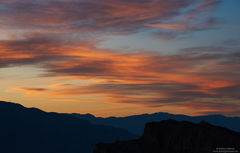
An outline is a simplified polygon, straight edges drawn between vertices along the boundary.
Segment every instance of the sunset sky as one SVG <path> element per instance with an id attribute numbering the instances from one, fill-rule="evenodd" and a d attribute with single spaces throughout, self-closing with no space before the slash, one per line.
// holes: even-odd
<path id="1" fill-rule="evenodd" d="M 192 115 L 221 114 L 231 116 L 240 116 L 240 0 L 234 0 L 0 0 L 0 100 L 19 103 L 28 107 L 36 107 L 48 111 L 70 113 L 89 113 L 99 116 L 125 116 L 135 114 L 163 112 Z"/>

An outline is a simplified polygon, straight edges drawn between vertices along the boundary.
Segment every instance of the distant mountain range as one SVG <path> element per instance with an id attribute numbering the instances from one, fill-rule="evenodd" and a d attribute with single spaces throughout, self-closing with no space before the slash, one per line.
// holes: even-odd
<path id="1" fill-rule="evenodd" d="M 139 139 L 128 141 L 119 141 L 112 144 L 102 144 L 104 143 L 97 144 L 94 150 L 94 153 L 235 153 L 240 152 L 240 133 L 229 130 L 221 127 L 213 126 L 203 121 L 198 124 L 191 123 L 186 121 L 180 122 L 173 120 L 164 120 L 166 121 L 148 123 L 145 128 L 144 133 Z"/>
<path id="2" fill-rule="evenodd" d="M 240 132 L 240 117 L 228 117 L 220 115 L 215 115 L 199 116 L 195 116 L 177 115 L 166 113 L 156 113 L 152 114 L 148 114 L 136 115 L 125 117 L 107 117 L 109 118 L 96 117 L 90 114 L 71 114 L 81 119 L 88 120 L 90 123 L 103 125 L 107 125 L 111 126 L 125 129 L 131 132 L 132 133 L 139 135 L 139 136 L 142 135 L 144 129 L 144 125 L 149 122 L 160 121 L 171 119 L 179 121 L 189 121 L 194 123 L 198 123 L 202 121 L 205 121 L 212 124 L 217 126 L 221 126 L 232 130 Z"/>
<path id="3" fill-rule="evenodd" d="M 132 134 L 126 130 L 103 125 L 94 125 L 85 120 L 80 119 L 71 115 L 62 114 L 56 113 L 47 113 L 38 109 L 34 108 L 26 108 L 21 105 L 7 102 L 0 101 L 0 153 L 92 153 L 94 147 L 96 143 L 101 142 L 110 143 L 119 140 L 129 140 L 137 137 L 133 134 Z"/>

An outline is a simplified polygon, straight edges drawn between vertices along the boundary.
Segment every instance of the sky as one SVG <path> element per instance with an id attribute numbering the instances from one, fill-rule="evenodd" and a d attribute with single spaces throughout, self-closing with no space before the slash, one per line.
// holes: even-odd
<path id="1" fill-rule="evenodd" d="M 36 107 L 49 112 L 74 113 L 89 113 L 99 116 L 123 116 L 146 113 L 165 112 L 177 114 L 196 115 L 221 114 L 229 116 L 240 116 L 240 17 L 240 0 L 0 0 L 0 100 L 19 103 L 27 107 Z"/>

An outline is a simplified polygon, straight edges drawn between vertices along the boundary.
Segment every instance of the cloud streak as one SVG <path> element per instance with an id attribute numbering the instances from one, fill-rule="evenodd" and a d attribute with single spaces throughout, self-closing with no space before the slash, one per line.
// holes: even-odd
<path id="1" fill-rule="evenodd" d="M 45 91 L 48 89 L 42 88 L 17 88 L 17 90 L 27 91 L 28 93 L 28 91 L 31 92 L 38 92 Z"/>

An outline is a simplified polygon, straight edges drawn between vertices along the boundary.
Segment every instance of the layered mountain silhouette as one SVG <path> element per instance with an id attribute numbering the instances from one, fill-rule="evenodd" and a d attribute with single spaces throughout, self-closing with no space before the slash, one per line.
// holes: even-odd
<path id="1" fill-rule="evenodd" d="M 223 126 L 240 132 L 240 118 L 236 117 L 225 117 L 220 115 L 216 115 L 193 117 L 182 115 L 174 115 L 166 113 L 145 114 L 119 118 L 115 117 L 105 118 L 98 118 L 90 114 L 83 115 L 79 114 L 70 114 L 48 113 L 35 108 L 26 108 L 19 104 L 0 101 L 0 153 L 91 153 L 97 143 L 102 142 L 96 146 L 94 153 L 171 153 L 198 153 L 202 152 L 206 153 L 215 151 L 218 152 L 222 150 L 216 150 L 222 148 L 235 149 L 232 151 L 239 151 L 239 133 L 220 127 L 213 126 L 205 122 L 198 124 L 187 122 L 180 122 L 172 120 L 148 123 L 147 122 L 164 120 L 170 118 L 178 120 L 187 120 L 193 122 L 198 122 L 204 120 L 213 124 Z M 138 139 L 134 133 L 141 135 L 145 123 L 146 125 L 144 134 Z"/>
<path id="2" fill-rule="evenodd" d="M 129 140 L 137 137 L 124 129 L 109 127 L 111 126 L 98 125 L 94 125 L 85 120 L 80 119 L 71 115 L 62 114 L 54 113 L 48 113 L 35 108 L 26 108 L 21 105 L 7 102 L 0 101 L 0 152 L 3 153 L 92 153 L 94 147 L 96 143 L 101 142 L 109 143 L 118 140 Z"/>
<path id="3" fill-rule="evenodd" d="M 139 135 L 139 136 L 142 135 L 144 129 L 144 125 L 149 122 L 160 121 L 171 119 L 179 121 L 189 121 L 195 123 L 200 123 L 201 121 L 205 121 L 209 123 L 217 126 L 221 126 L 235 131 L 240 132 L 240 117 L 227 117 L 220 115 L 197 116 L 177 115 L 166 113 L 156 113 L 152 114 L 148 114 L 136 115 L 125 117 L 107 117 L 109 118 L 96 117 L 90 114 L 71 114 L 81 119 L 87 120 L 92 123 L 95 124 L 107 125 L 125 129 L 131 132 L 132 133 Z"/>
<path id="4" fill-rule="evenodd" d="M 198 124 L 193 123 L 185 121 L 180 122 L 173 120 L 164 120 L 166 121 L 148 123 L 145 128 L 144 133 L 139 139 L 128 141 L 119 141 L 115 143 L 111 144 L 102 144 L 104 143 L 97 144 L 96 148 L 94 149 L 94 153 L 211 153 L 216 152 L 227 153 L 240 152 L 240 133 L 229 130 L 228 129 L 211 125 L 206 122 L 202 122 Z"/>

